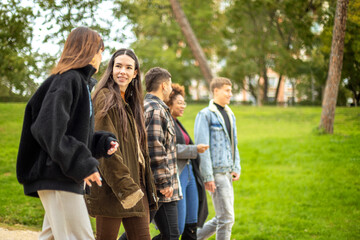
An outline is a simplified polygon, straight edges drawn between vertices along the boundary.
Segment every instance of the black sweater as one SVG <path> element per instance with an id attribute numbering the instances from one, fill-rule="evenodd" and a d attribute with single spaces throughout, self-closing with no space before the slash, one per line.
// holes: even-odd
<path id="1" fill-rule="evenodd" d="M 93 133 L 94 118 L 90 114 L 90 103 L 88 87 L 91 88 L 91 77 L 95 72 L 95 68 L 89 65 L 83 68 L 70 70 L 62 74 L 52 75 L 43 82 L 26 106 L 22 132 L 17 159 L 17 179 L 24 187 L 24 191 L 26 195 L 38 197 L 37 190 L 60 190 L 83 194 L 84 190 L 83 179 L 97 171 L 98 160 L 94 159 L 105 155 L 114 134 L 103 132 Z"/>

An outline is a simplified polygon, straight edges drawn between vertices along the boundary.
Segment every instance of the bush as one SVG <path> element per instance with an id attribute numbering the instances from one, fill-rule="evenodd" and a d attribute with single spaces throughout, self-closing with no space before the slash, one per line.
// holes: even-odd
<path id="1" fill-rule="evenodd" d="M 16 96 L 0 96 L 0 102 L 28 102 L 30 98 L 30 96 L 20 96 L 14 95 Z"/>

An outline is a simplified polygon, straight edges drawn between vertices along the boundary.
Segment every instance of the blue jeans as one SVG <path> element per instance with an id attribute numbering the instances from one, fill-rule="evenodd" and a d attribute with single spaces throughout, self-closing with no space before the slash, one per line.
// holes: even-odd
<path id="1" fill-rule="evenodd" d="M 196 183 L 191 163 L 187 164 L 181 173 L 180 178 L 180 182 L 182 190 L 183 195 L 183 199 L 178 202 L 178 219 L 179 231 L 181 235 L 184 230 L 185 224 L 197 223 L 198 211 L 199 205 L 198 192 Z"/>
<path id="2" fill-rule="evenodd" d="M 230 240 L 231 234 L 231 230 L 234 223 L 234 194 L 232 182 L 232 177 L 230 173 L 216 173 L 214 176 L 216 188 L 214 193 L 210 193 L 213 203 L 215 210 L 215 217 L 205 223 L 205 225 L 197 231 L 197 240 L 207 239 L 215 233 L 216 233 L 216 240 Z"/>

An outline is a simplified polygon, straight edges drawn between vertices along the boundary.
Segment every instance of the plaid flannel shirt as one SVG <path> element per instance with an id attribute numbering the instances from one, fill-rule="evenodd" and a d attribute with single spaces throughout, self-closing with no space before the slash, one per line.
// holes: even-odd
<path id="1" fill-rule="evenodd" d="M 165 198 L 165 196 L 158 192 L 159 202 L 170 202 L 182 199 L 179 193 L 179 185 L 177 173 L 176 154 L 176 139 L 174 123 L 171 116 L 169 109 L 163 101 L 157 97 L 151 94 L 146 94 L 144 102 L 144 109 L 145 123 L 147 134 L 149 153 L 151 160 L 151 168 L 153 172 L 156 187 L 158 191 L 171 186 L 174 189 L 172 198 Z"/>

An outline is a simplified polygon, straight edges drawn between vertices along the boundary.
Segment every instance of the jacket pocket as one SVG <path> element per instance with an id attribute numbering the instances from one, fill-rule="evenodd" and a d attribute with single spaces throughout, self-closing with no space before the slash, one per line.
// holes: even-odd
<path id="1" fill-rule="evenodd" d="M 226 141 L 223 128 L 221 124 L 212 124 L 210 127 L 210 139 L 211 137 L 210 144 L 210 148 L 211 156 L 213 167 L 222 167 L 226 165 L 226 152 L 224 151 L 226 147 Z"/>

